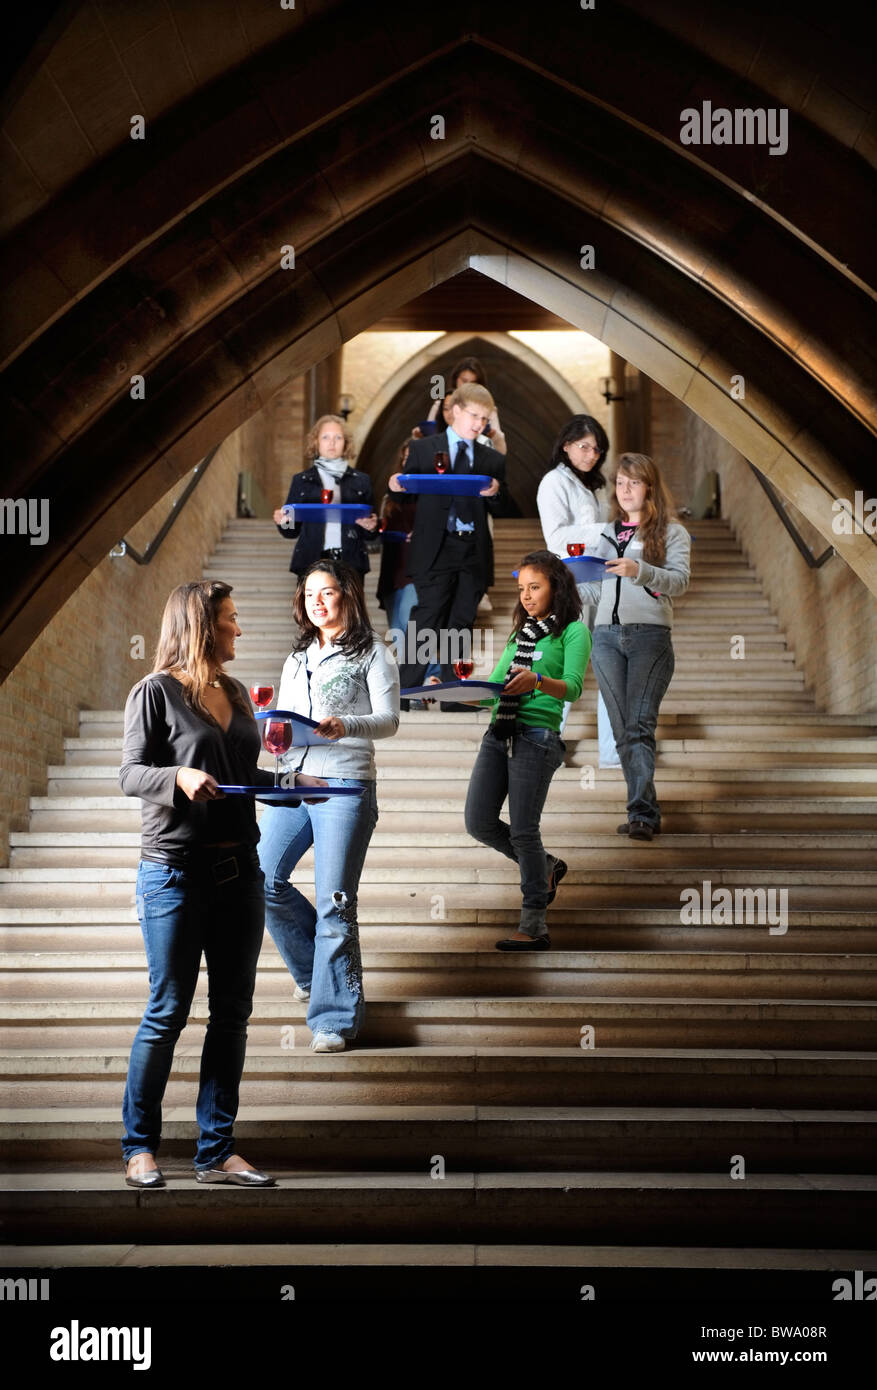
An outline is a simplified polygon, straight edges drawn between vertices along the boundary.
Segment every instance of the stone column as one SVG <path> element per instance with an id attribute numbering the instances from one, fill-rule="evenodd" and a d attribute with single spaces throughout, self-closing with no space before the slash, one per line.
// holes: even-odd
<path id="1" fill-rule="evenodd" d="M 611 445 L 610 457 L 617 459 L 618 455 L 624 452 L 628 446 L 627 412 L 626 399 L 611 401 L 609 407 L 609 434 Z M 609 358 L 609 378 L 614 387 L 614 395 L 625 397 L 625 382 L 626 360 L 610 349 Z"/>

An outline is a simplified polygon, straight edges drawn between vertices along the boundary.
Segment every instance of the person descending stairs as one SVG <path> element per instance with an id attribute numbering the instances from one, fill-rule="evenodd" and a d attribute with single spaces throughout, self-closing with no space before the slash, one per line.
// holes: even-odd
<path id="1" fill-rule="evenodd" d="M 0 1204 L 11 1249 L 98 1264 L 121 1242 L 135 1264 L 157 1243 L 193 1247 L 182 1259 L 207 1264 L 221 1239 L 223 1262 L 259 1264 L 261 1242 L 326 1246 L 388 1246 L 479 1249 L 481 1263 L 568 1263 L 570 1246 L 603 1247 L 602 1262 L 626 1269 L 655 1262 L 649 1246 L 671 1247 L 667 1260 L 682 1267 L 745 1260 L 756 1245 L 763 1267 L 848 1260 L 874 1223 L 877 1053 L 876 737 L 872 718 L 819 712 L 756 579 L 725 522 L 693 522 L 693 583 L 676 607 L 676 670 L 658 721 L 657 785 L 665 816 L 661 838 L 637 845 L 615 834 L 626 800 L 620 770 L 599 768 L 593 673 L 566 724 L 567 759 L 554 778 L 542 822 L 546 847 L 570 866 L 548 914 L 553 950 L 521 959 L 497 954 L 493 942 L 517 922 L 520 894 L 515 867 L 465 836 L 462 804 L 486 713 L 443 715 L 436 707 L 404 714 L 398 735 L 377 747 L 380 815 L 361 879 L 359 912 L 368 1011 L 354 1050 L 315 1056 L 288 973 L 267 936 L 262 950 L 236 1134 L 250 1159 L 279 1177 L 268 1206 L 244 1207 L 222 1188 L 198 1201 L 188 1160 L 205 1000 L 201 986 L 169 1082 L 161 1163 L 169 1185 L 140 1206 L 128 1198 L 119 1167 L 120 1100 L 131 1037 L 146 996 L 146 967 L 132 900 L 140 813 L 117 786 L 122 711 L 84 711 L 63 765 L 49 767 L 46 795 L 32 797 L 29 830 L 12 833 L 10 867 L 1 871 L 3 1138 L 9 1156 Z M 232 583 L 243 630 L 233 674 L 276 686 L 290 643 L 288 556 L 267 521 L 231 522 L 205 573 Z M 476 633 L 476 675 L 488 672 L 510 629 L 517 561 L 542 541 L 535 520 L 496 522 L 496 582 Z M 371 572 L 367 592 L 374 623 L 382 625 Z M 307 892 L 313 869 L 308 855 L 295 877 Z"/>

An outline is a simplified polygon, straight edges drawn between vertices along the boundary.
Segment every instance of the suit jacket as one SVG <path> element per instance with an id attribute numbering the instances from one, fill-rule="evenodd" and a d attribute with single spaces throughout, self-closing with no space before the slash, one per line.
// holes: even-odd
<path id="1" fill-rule="evenodd" d="M 278 530 L 285 538 L 297 541 L 289 566 L 291 571 L 301 574 L 321 555 L 324 541 L 324 523 L 298 522 L 292 528 L 278 526 Z M 370 569 L 367 547 L 371 534 L 355 523 L 341 523 L 342 559 L 362 574 Z M 320 502 L 323 485 L 318 469 L 315 465 L 293 477 L 285 504 Z M 368 474 L 348 468 L 340 480 L 341 501 L 345 503 L 363 503 L 373 507 L 372 485 Z"/>
<path id="2" fill-rule="evenodd" d="M 502 512 L 505 499 L 505 458 L 495 450 L 474 442 L 472 446 L 474 462 L 472 472 L 488 475 L 500 481 L 500 492 L 493 498 L 472 498 L 475 521 L 474 539 L 477 563 L 485 588 L 494 583 L 493 546 L 487 522 L 487 512 Z M 451 500 L 449 495 L 423 494 L 418 496 L 414 528 L 409 550 L 409 574 L 416 584 L 417 576 L 428 574 L 434 563 L 446 532 Z M 450 453 L 447 434 L 443 432 L 413 441 L 402 473 L 435 473 L 434 456 L 440 449 Z"/>

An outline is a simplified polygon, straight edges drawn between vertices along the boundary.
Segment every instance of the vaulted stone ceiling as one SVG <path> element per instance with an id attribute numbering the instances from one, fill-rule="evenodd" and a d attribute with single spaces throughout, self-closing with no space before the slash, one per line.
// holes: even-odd
<path id="1" fill-rule="evenodd" d="M 293 11 L 256 0 L 92 0 L 60 7 L 54 29 L 41 33 L 7 94 L 4 155 L 7 189 L 3 274 L 3 402 L 8 440 L 3 493 L 51 498 L 50 543 L 3 537 L 16 569 L 3 594 L 0 670 L 5 675 L 35 635 L 112 544 L 178 477 L 290 379 L 399 306 L 471 266 L 602 339 L 681 397 L 747 455 L 877 589 L 873 536 L 833 536 L 831 500 L 874 485 L 873 82 L 842 5 L 797 4 L 775 19 L 768 5 L 596 3 L 593 11 L 559 0 L 535 8 L 496 1 L 438 6 L 301 0 Z M 680 112 L 709 100 L 713 107 L 787 107 L 790 150 L 777 158 L 762 146 L 680 144 Z M 730 399 L 730 377 L 745 377 L 745 400 Z M 145 139 L 130 139 L 133 116 L 146 116 Z M 131 399 L 131 376 L 145 377 L 145 399 Z M 281 269 L 282 247 L 295 247 L 295 269 Z M 581 246 L 594 246 L 594 269 L 581 268 Z M 431 139 L 436 114 L 444 118 L 444 139 Z"/>

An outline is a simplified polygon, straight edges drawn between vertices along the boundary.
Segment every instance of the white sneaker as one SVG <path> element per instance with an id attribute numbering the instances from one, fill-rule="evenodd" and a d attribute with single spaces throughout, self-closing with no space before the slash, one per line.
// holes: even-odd
<path id="1" fill-rule="evenodd" d="M 293 994 L 293 999 L 297 1002 L 304 1002 L 310 999 L 310 988 L 303 988 L 296 984 Z"/>
<path id="2" fill-rule="evenodd" d="M 311 1040 L 310 1046 L 313 1051 L 323 1053 L 339 1052 L 346 1049 L 346 1040 L 336 1033 L 328 1032 L 318 1032 Z"/>

